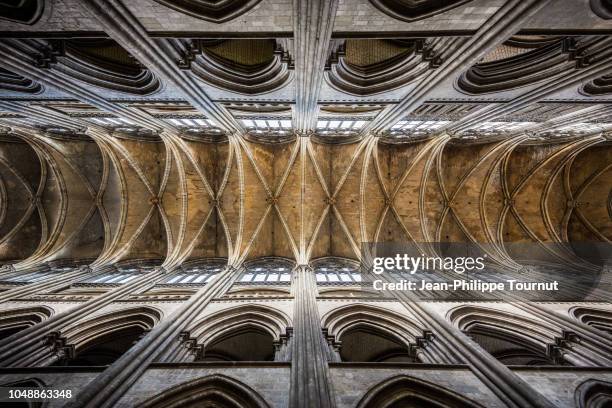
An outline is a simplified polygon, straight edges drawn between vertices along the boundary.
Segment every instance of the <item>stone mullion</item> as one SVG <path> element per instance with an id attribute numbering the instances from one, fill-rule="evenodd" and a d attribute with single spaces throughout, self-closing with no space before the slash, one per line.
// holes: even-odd
<path id="1" fill-rule="evenodd" d="M 317 288 L 312 269 L 304 265 L 296 267 L 293 274 L 292 291 L 294 298 L 294 327 L 292 343 L 290 407 L 294 408 L 309 407 L 327 408 L 335 406 L 331 393 L 326 349 L 327 345 L 321 328 L 316 299 Z"/>
<path id="2" fill-rule="evenodd" d="M 295 65 L 296 85 L 296 101 L 293 113 L 293 125 L 296 132 L 306 134 L 315 130 L 318 110 L 317 103 L 319 94 L 323 79 L 323 73 L 328 54 L 332 31 L 338 4 L 338 0 L 293 0 L 294 15 L 293 13 L 294 30 Z"/>
<path id="3" fill-rule="evenodd" d="M 163 352 L 175 342 L 184 328 L 196 317 L 200 314 L 213 298 L 220 296 L 228 290 L 238 276 L 240 271 L 232 267 L 228 267 L 202 288 L 180 307 L 170 316 L 160 322 L 142 339 L 80 391 L 66 406 L 75 407 L 93 406 L 98 407 L 113 407 L 120 398 L 158 357 Z"/>
<path id="4" fill-rule="evenodd" d="M 93 272 L 87 267 L 80 267 L 77 270 L 65 273 L 52 273 L 40 280 L 29 284 L 5 291 L 0 293 L 0 302 L 5 302 L 18 297 L 25 297 L 46 292 L 51 292 L 79 281 L 84 278 L 98 274 L 98 272 Z M 25 274 L 31 272 L 31 270 L 24 271 L 19 271 L 18 274 Z"/>
<path id="5" fill-rule="evenodd" d="M 18 276 L 22 276 L 24 273 L 41 272 L 47 271 L 49 269 L 47 265 L 40 265 L 35 267 L 31 267 L 22 269 L 17 269 L 12 265 L 8 264 L 3 266 L 0 270 L 0 280 L 5 280 L 14 277 Z"/>
<path id="6" fill-rule="evenodd" d="M 381 112 L 363 131 L 381 132 L 389 129 L 405 116 L 424 102 L 430 92 L 443 81 L 462 72 L 475 63 L 508 38 L 520 30 L 526 21 L 551 0 L 509 0 L 504 3 L 497 12 L 486 21 L 471 38 L 460 43 L 457 48 L 446 56 L 439 68 L 432 70 L 396 105 Z"/>
<path id="7" fill-rule="evenodd" d="M 12 366 L 14 362 L 18 361 L 31 353 L 39 347 L 39 342 L 42 337 L 49 332 L 61 330 L 61 328 L 76 322 L 81 319 L 86 315 L 90 314 L 127 295 L 136 292 L 152 285 L 159 279 L 165 276 L 166 272 L 162 269 L 157 269 L 133 280 L 115 289 L 101 295 L 65 312 L 56 315 L 38 324 L 17 333 L 7 338 L 0 341 L 0 367 Z M 99 273 L 100 269 L 95 271 Z"/>
<path id="8" fill-rule="evenodd" d="M 401 291 L 391 291 L 393 295 L 424 324 L 433 331 L 438 341 L 455 356 L 470 367 L 471 371 L 502 400 L 510 407 L 523 408 L 554 408 L 554 404 L 507 367 L 492 356 L 460 330 L 452 326 L 444 317 L 439 315 L 436 311 L 430 310 L 419 300 Z M 395 282 L 387 275 L 381 275 L 377 278 L 391 282 Z"/>
<path id="9" fill-rule="evenodd" d="M 36 117 L 41 119 L 48 123 L 78 131 L 83 131 L 83 129 L 91 125 L 83 120 L 72 118 L 67 116 L 45 108 L 41 106 L 34 108 L 23 103 L 19 103 L 10 101 L 0 101 L 0 107 L 8 111 L 32 117 Z"/>
<path id="10" fill-rule="evenodd" d="M 142 24 L 119 0 L 87 0 L 82 3 L 100 23 L 108 35 L 138 59 L 138 61 L 149 68 L 157 75 L 168 83 L 172 84 L 199 110 L 216 122 L 218 126 L 227 131 L 244 131 L 243 127 L 232 115 L 229 111 L 222 106 L 215 103 L 205 92 L 192 76 L 179 68 L 178 63 L 171 58 L 160 45 L 150 38 Z"/>

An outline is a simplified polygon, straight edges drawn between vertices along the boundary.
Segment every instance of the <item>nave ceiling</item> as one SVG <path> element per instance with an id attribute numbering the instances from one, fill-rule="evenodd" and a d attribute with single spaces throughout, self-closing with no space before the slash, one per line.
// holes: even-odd
<path id="1" fill-rule="evenodd" d="M 597 137 L 544 145 L 531 143 L 526 137 L 475 145 L 461 143 L 445 137 L 404 145 L 384 143 L 374 136 L 349 144 L 321 144 L 305 138 L 282 144 L 264 144 L 238 138 L 216 143 L 170 138 L 155 142 L 92 134 L 92 138 L 70 139 L 16 132 L 2 142 L 2 253 L 5 262 L 21 258 L 24 265 L 65 259 L 90 260 L 103 264 L 138 259 L 156 259 L 169 267 L 200 258 L 222 257 L 237 265 L 243 261 L 266 256 L 285 257 L 301 263 L 328 256 L 361 259 L 361 242 L 467 242 L 487 245 L 488 255 L 502 266 L 518 266 L 504 245 L 521 242 L 560 242 L 609 241 L 612 237 L 609 196 L 600 192 L 610 191 L 612 147 Z M 567 253 L 554 256 L 566 259 Z"/>
<path id="2" fill-rule="evenodd" d="M 284 257 L 301 264 L 329 256 L 360 260 L 362 242 L 416 242 L 425 253 L 435 251 L 430 242 L 465 242 L 483 246 L 497 265 L 517 270 L 521 264 L 510 243 L 610 242 L 612 235 L 610 80 L 612 48 L 604 1 L 573 16 L 581 31 L 547 19 L 546 1 L 488 3 L 483 0 L 445 2 L 425 1 L 358 0 L 354 8 L 367 13 L 351 14 L 346 1 L 316 2 L 320 12 L 311 20 L 294 18 L 307 11 L 301 1 L 277 6 L 268 1 L 141 1 L 125 3 L 90 0 L 74 6 L 87 17 L 75 31 L 75 15 L 58 16 L 54 1 L 32 1 L 36 6 L 4 17 L 0 58 L 0 260 L 24 269 L 51 262 L 84 262 L 99 266 L 146 259 L 170 268 L 203 258 L 225 258 L 233 266 L 261 257 Z M 579 262 L 572 251 L 548 250 L 542 256 L 544 261 Z M 465 13 L 473 13 L 473 26 L 465 27 Z M 351 18 L 353 31 L 344 30 Z"/>

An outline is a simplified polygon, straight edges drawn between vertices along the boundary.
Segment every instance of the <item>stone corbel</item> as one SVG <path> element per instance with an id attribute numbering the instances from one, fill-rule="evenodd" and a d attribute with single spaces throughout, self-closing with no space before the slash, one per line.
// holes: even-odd
<path id="1" fill-rule="evenodd" d="M 557 346 L 559 345 L 552 344 L 548 344 L 547 347 L 546 353 L 550 360 L 555 364 L 562 364 L 564 360 L 563 356 L 564 356 L 565 352 L 562 347 Z"/>
<path id="2" fill-rule="evenodd" d="M 340 356 L 340 352 L 342 345 L 341 341 L 336 340 L 335 336 L 329 334 L 328 329 L 324 328 L 322 330 L 323 335 L 328 346 L 328 361 L 340 362 L 341 360 Z"/>
<path id="3" fill-rule="evenodd" d="M 75 356 L 75 349 L 74 345 L 68 344 L 66 338 L 61 336 L 61 334 L 58 330 L 50 333 L 44 337 L 44 341 L 45 345 L 49 346 L 53 355 L 57 356 L 58 360 L 73 359 Z"/>
<path id="4" fill-rule="evenodd" d="M 295 64 L 293 59 L 288 51 L 284 49 L 282 45 L 281 44 L 277 42 L 276 47 L 274 51 L 274 54 L 276 54 L 280 56 L 281 62 L 287 64 L 287 68 L 289 69 L 293 69 L 295 68 Z"/>
<path id="5" fill-rule="evenodd" d="M 422 347 L 417 344 L 412 344 L 412 343 L 408 345 L 408 354 L 410 358 L 417 362 L 420 360 L 418 356 L 423 352 Z"/>
<path id="6" fill-rule="evenodd" d="M 417 40 L 416 52 L 422 54 L 424 61 L 429 62 L 429 66 L 434 69 L 439 67 L 444 62 L 432 45 L 432 44 L 423 40 Z"/>
<path id="7" fill-rule="evenodd" d="M 432 332 L 428 331 L 424 331 L 422 336 L 416 338 L 415 341 L 415 347 L 420 347 L 418 348 L 425 349 L 433 340 L 434 336 Z"/>
<path id="8" fill-rule="evenodd" d="M 191 68 L 191 64 L 202 51 L 202 47 L 199 41 L 195 40 L 190 42 L 186 49 L 181 50 L 181 55 L 182 59 L 178 60 L 177 63 L 178 67 L 183 70 L 188 70 Z"/>
<path id="9" fill-rule="evenodd" d="M 55 352 L 55 356 L 57 356 L 58 361 L 70 360 L 75 358 L 75 349 L 74 345 L 67 345 L 57 349 Z"/>
<path id="10" fill-rule="evenodd" d="M 48 44 L 41 52 L 41 53 L 36 60 L 36 66 L 40 68 L 47 69 L 51 68 L 51 66 L 57 63 L 57 57 L 65 55 L 65 45 L 63 40 L 49 40 Z"/>
<path id="11" fill-rule="evenodd" d="M 562 330 L 562 336 L 558 336 L 554 338 L 554 344 L 547 344 L 547 354 L 552 361 L 556 364 L 561 364 L 565 362 L 564 356 L 573 350 L 572 344 L 576 344 L 579 343 L 579 339 L 576 333 L 570 331 Z"/>
<path id="12" fill-rule="evenodd" d="M 194 343 L 194 345 L 193 346 L 189 345 L 189 349 L 190 353 L 194 356 L 194 361 L 201 360 L 204 358 L 204 349 L 203 345 L 198 345 Z"/>

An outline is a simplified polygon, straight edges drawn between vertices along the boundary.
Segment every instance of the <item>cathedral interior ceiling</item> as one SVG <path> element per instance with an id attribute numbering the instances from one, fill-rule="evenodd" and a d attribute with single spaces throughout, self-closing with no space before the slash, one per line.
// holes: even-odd
<path id="1" fill-rule="evenodd" d="M 493 40 L 478 40 L 496 28 L 462 27 L 462 12 L 479 10 L 484 18 L 503 9 L 480 0 L 444 2 L 430 1 L 360 0 L 354 6 L 371 14 L 350 14 L 340 1 L 328 44 L 320 51 L 298 49 L 305 32 L 293 31 L 291 7 L 271 7 L 268 1 L 199 2 L 160 0 L 150 4 L 150 19 L 142 18 L 141 0 L 129 4 L 119 22 L 102 17 L 82 19 L 80 31 L 74 30 L 75 15 L 62 16 L 45 1 L 33 1 L 17 13 L 4 10 L 0 60 L 0 259 L 24 268 L 54 261 L 87 261 L 99 266 L 132 260 L 155 260 L 169 268 L 204 258 L 222 258 L 234 266 L 265 256 L 287 258 L 301 264 L 329 256 L 360 260 L 362 242 L 468 242 L 487 246 L 488 255 L 500 266 L 518 268 L 517 258 L 506 244 L 521 242 L 611 241 L 612 231 L 610 116 L 612 39 L 598 28 L 605 19 L 607 1 L 575 16 L 584 25 L 593 24 L 594 29 L 577 33 L 554 26 L 544 31 L 545 11 L 537 8 Z M 243 35 L 264 29 L 254 24 L 269 10 L 281 10 L 259 35 Z M 170 17 L 183 16 L 203 31 L 172 25 Z M 549 251 L 543 258 L 575 262 L 571 253 Z M 422 28 L 425 20 L 432 27 L 446 20 L 449 31 Z M 73 5 L 88 16 L 95 5 Z M 347 33 L 342 27 L 353 17 L 354 32 Z M 356 24 L 360 16 L 383 24 Z M 393 26 L 400 35 L 377 34 Z M 127 35 L 117 27 L 132 27 Z"/>

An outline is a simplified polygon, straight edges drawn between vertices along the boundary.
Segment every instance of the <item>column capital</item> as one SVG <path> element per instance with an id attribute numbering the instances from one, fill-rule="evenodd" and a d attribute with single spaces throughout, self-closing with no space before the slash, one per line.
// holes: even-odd
<path id="1" fill-rule="evenodd" d="M 294 135 L 295 133 L 296 137 L 303 137 L 308 138 L 315 135 L 316 131 L 312 130 L 296 130 L 298 129 L 294 130 Z"/>

